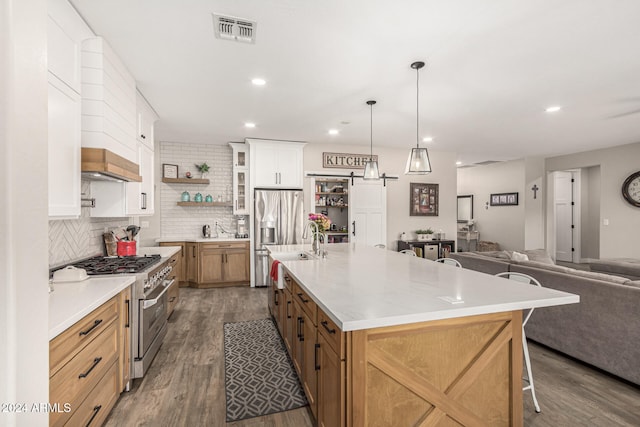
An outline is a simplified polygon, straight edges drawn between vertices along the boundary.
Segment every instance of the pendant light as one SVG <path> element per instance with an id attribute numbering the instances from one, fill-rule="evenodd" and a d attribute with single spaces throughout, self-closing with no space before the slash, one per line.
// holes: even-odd
<path id="1" fill-rule="evenodd" d="M 378 165 L 377 161 L 373 160 L 372 147 L 372 112 L 373 106 L 377 102 L 374 100 L 370 100 L 366 102 L 370 107 L 370 148 L 370 156 L 369 160 L 365 162 L 365 168 L 364 170 L 363 179 L 368 180 L 380 180 Z"/>
<path id="2" fill-rule="evenodd" d="M 405 172 L 405 174 L 426 174 L 432 172 L 427 148 L 420 148 L 419 145 L 419 70 L 424 67 L 425 63 L 423 62 L 415 62 L 411 64 L 411 68 L 416 69 L 416 148 L 412 148 L 407 161 Z"/>

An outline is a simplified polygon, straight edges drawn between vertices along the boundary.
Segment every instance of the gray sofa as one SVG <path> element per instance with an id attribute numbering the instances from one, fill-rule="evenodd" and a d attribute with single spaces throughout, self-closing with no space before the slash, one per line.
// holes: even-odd
<path id="1" fill-rule="evenodd" d="M 622 259 L 611 259 L 595 260 L 589 263 L 591 271 L 596 271 L 628 278 L 632 280 L 640 280 L 640 260 L 638 259 L 620 258 Z"/>
<path id="2" fill-rule="evenodd" d="M 624 277 L 588 271 L 582 271 L 543 262 L 531 261 L 513 261 L 495 253 L 490 254 L 466 253 L 451 253 L 451 257 L 457 259 L 463 267 L 495 275 L 498 270 L 524 273 L 533 276 L 545 287 L 573 293 L 580 296 L 580 303 L 560 306 L 536 309 L 526 327 L 526 333 L 528 338 L 606 371 L 640 386 L 640 282 Z"/>

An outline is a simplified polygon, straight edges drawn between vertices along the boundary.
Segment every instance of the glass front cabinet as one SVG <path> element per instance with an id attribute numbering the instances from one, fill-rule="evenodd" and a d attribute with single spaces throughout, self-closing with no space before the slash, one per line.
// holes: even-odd
<path id="1" fill-rule="evenodd" d="M 233 215 L 249 215 L 249 179 L 248 175 L 249 171 L 248 157 L 248 146 L 243 143 L 229 143 L 233 151 Z"/>

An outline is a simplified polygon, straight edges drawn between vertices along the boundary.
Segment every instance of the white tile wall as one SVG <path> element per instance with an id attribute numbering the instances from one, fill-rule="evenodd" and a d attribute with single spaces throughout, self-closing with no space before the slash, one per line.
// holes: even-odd
<path id="1" fill-rule="evenodd" d="M 105 227 L 109 230 L 117 228 L 126 228 L 130 223 L 130 218 L 90 218 L 90 207 L 83 207 L 81 211 L 81 217 L 77 219 L 49 221 L 49 265 L 52 267 L 96 255 L 104 255 L 105 253 L 102 235 Z M 90 182 L 82 180 L 82 188 L 83 198 L 90 198 Z"/>
<path id="2" fill-rule="evenodd" d="M 201 192 L 203 199 L 209 194 L 217 201 L 219 195 L 223 201 L 232 200 L 232 151 L 229 145 L 202 144 L 171 142 L 160 142 L 160 158 L 161 164 L 171 164 L 178 165 L 179 177 L 183 178 L 188 170 L 194 178 L 200 178 L 200 174 L 194 165 L 205 162 L 211 167 L 207 177 L 211 183 L 207 185 L 181 184 L 169 184 L 160 182 L 159 187 L 161 218 L 161 229 L 162 237 L 169 238 L 195 238 L 201 235 L 202 226 L 206 224 L 213 226 L 217 220 L 227 231 L 236 232 L 236 221 L 231 207 L 182 207 L 177 205 L 184 191 L 190 192 L 192 202 L 196 193 Z"/>

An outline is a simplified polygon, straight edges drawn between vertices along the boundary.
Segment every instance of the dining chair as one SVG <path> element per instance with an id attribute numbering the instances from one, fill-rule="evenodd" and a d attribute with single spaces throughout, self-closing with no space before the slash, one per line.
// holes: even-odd
<path id="1" fill-rule="evenodd" d="M 401 250 L 400 253 L 412 256 L 417 256 L 415 252 L 411 249 L 404 249 L 406 250 Z"/>
<path id="2" fill-rule="evenodd" d="M 542 412 L 536 397 L 533 377 L 527 341 L 525 333 L 525 326 L 535 309 L 531 308 L 523 319 L 522 326 L 522 344 L 527 374 L 527 378 L 522 378 L 529 384 L 523 388 L 523 391 L 531 390 L 534 406 L 537 413 Z M 542 287 L 541 283 L 531 276 L 523 273 L 511 272 L 503 272 L 495 274 L 495 276 L 504 278 Z"/>
<path id="3" fill-rule="evenodd" d="M 457 260 L 452 258 L 439 258 L 433 261 L 437 262 L 450 265 L 452 265 L 458 267 L 462 267 L 461 263 Z"/>

